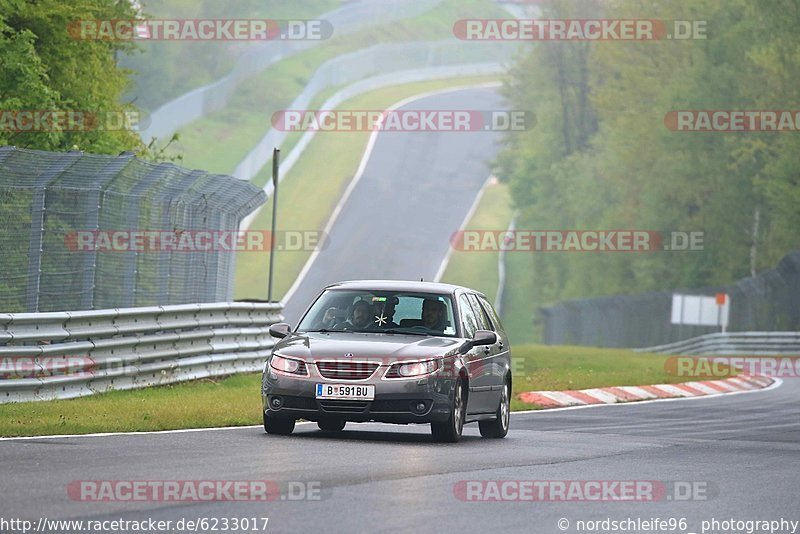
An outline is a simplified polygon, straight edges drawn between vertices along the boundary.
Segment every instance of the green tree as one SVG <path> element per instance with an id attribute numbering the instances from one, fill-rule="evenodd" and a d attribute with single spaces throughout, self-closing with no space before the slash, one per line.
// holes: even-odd
<path id="1" fill-rule="evenodd" d="M 133 19 L 136 13 L 129 2 L 114 0 L 75 0 L 68 2 L 57 0 L 0 0 L 0 70 L 4 73 L 0 83 L 0 111 L 37 110 L 82 111 L 99 117 L 136 111 L 133 105 L 122 103 L 121 98 L 128 87 L 130 72 L 117 66 L 117 56 L 134 50 L 132 43 L 123 41 L 75 39 L 69 30 L 70 24 L 83 19 Z M 14 132 L 0 130 L 0 143 L 35 149 L 56 150 L 78 149 L 96 153 L 116 153 L 142 147 L 138 135 L 129 129 L 92 128 L 84 131 Z"/>
<path id="2" fill-rule="evenodd" d="M 751 5 L 743 0 L 696 0 L 688 3 L 665 0 L 620 0 L 616 2 L 549 2 L 540 18 L 636 18 L 709 21 L 707 40 L 636 42 L 539 42 L 518 61 L 506 92 L 514 108 L 533 109 L 539 120 L 534 130 L 506 138 L 506 148 L 498 161 L 497 174 L 510 183 L 519 215 L 518 228 L 549 229 L 631 229 L 705 231 L 704 252 L 628 254 L 533 254 L 530 259 L 531 275 L 536 281 L 534 303 L 539 305 L 566 298 L 724 284 L 772 265 L 789 250 L 800 246 L 800 141 L 797 133 L 691 133 L 670 131 L 665 125 L 665 115 L 672 110 L 800 109 L 800 45 L 795 35 L 800 16 L 800 0 L 779 0 L 769 5 Z"/>

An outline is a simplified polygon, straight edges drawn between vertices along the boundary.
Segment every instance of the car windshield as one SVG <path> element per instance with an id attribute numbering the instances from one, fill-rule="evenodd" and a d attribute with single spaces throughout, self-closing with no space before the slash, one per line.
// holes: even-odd
<path id="1" fill-rule="evenodd" d="M 407 292 L 372 290 L 338 290 L 326 290 L 315 302 L 298 325 L 297 331 L 345 332 L 364 332 L 388 334 L 426 335 L 456 337 L 456 332 L 452 301 L 450 295 L 419 292 Z"/>

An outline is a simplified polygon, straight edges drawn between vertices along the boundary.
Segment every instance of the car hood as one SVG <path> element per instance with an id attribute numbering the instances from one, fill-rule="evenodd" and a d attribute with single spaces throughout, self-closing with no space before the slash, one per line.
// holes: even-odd
<path id="1" fill-rule="evenodd" d="M 464 340 L 459 338 L 427 337 L 397 334 L 349 333 L 344 332 L 328 333 L 313 332 L 290 336 L 277 343 L 274 350 L 284 356 L 296 357 L 312 363 L 318 360 L 347 359 L 385 363 L 393 361 L 441 357 L 455 353 Z"/>

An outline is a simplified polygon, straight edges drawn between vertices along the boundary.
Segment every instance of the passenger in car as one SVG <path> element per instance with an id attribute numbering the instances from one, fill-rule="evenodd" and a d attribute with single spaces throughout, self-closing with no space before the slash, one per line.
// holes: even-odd
<path id="1" fill-rule="evenodd" d="M 430 330 L 434 330 L 443 333 L 445 327 L 446 317 L 445 303 L 435 299 L 426 299 L 423 301 L 422 312 L 422 325 Z"/>

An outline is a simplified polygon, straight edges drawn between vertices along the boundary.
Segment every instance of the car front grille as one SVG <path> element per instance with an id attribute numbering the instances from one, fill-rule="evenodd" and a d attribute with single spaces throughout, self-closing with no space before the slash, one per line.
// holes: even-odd
<path id="1" fill-rule="evenodd" d="M 319 400 L 320 407 L 325 411 L 332 412 L 360 413 L 365 411 L 369 405 L 368 401 L 336 400 Z"/>
<path id="2" fill-rule="evenodd" d="M 369 362 L 331 361 L 322 361 L 317 363 L 317 367 L 321 376 L 329 379 L 344 380 L 364 380 L 370 378 L 379 367 L 379 363 Z"/>
<path id="3" fill-rule="evenodd" d="M 371 412 L 406 412 L 410 411 L 410 406 L 412 401 L 404 400 L 375 400 L 371 408 Z"/>
<path id="4" fill-rule="evenodd" d="M 317 408 L 316 404 L 315 399 L 311 398 L 295 396 L 283 396 L 283 407 L 288 408 L 314 410 Z"/>

